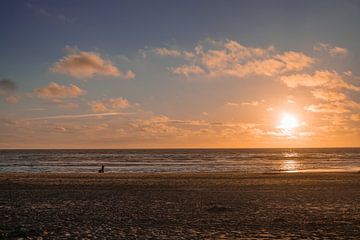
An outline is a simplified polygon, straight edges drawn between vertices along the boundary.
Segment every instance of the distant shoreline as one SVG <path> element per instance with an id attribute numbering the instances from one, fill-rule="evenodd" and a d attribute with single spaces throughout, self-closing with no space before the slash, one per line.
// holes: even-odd
<path id="1" fill-rule="evenodd" d="M 87 173 L 55 173 L 57 172 L 49 173 L 0 173 L 0 184 L 8 183 L 10 184 L 15 182 L 18 184 L 33 184 L 30 180 L 42 182 L 44 179 L 46 184 L 49 184 L 48 180 L 60 181 L 55 183 L 58 184 L 73 183 L 82 183 L 82 180 L 86 179 L 90 180 L 99 181 L 98 183 L 102 183 L 106 184 L 108 180 L 136 179 L 140 180 L 151 179 L 162 181 L 166 180 L 179 179 L 189 180 L 194 179 L 208 179 L 212 180 L 217 179 L 224 179 L 228 180 L 233 179 L 237 181 L 241 181 L 245 179 L 300 179 L 304 180 L 308 179 L 327 178 L 336 179 L 336 177 L 357 178 L 360 180 L 360 172 L 281 172 L 259 173 L 246 173 L 234 171 L 232 172 L 228 172 L 184 172 L 146 173 Z"/>

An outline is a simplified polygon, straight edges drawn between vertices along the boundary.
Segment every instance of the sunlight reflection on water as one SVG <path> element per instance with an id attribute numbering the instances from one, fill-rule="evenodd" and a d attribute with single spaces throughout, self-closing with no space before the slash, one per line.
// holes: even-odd
<path id="1" fill-rule="evenodd" d="M 293 158 L 297 158 L 299 155 L 298 153 L 294 152 L 286 152 L 282 154 L 285 159 L 282 163 L 280 167 L 281 171 L 289 172 L 298 172 L 300 167 L 300 165 L 299 161 L 298 161 Z"/>
<path id="2" fill-rule="evenodd" d="M 281 169 L 282 171 L 289 172 L 298 172 L 300 164 L 296 161 L 294 160 L 285 160 L 282 164 Z"/>
<path id="3" fill-rule="evenodd" d="M 295 152 L 287 152 L 283 153 L 283 156 L 286 158 L 295 158 L 299 156 L 299 154 Z"/>

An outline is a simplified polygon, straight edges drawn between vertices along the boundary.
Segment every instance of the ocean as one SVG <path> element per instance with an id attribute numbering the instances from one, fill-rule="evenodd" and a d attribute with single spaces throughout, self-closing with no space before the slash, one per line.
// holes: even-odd
<path id="1" fill-rule="evenodd" d="M 71 172 L 97 173 L 101 166 L 105 165 L 105 172 L 116 172 L 120 173 L 135 172 L 220 172 L 235 171 L 247 173 L 305 172 L 320 171 L 324 172 L 337 171 L 360 171 L 360 148 L 297 148 L 293 149 L 129 149 L 119 150 L 115 149 L 93 150 L 84 149 L 58 150 L 0 150 L 0 172 L 26 172 L 31 173 L 52 172 L 56 173 Z"/>

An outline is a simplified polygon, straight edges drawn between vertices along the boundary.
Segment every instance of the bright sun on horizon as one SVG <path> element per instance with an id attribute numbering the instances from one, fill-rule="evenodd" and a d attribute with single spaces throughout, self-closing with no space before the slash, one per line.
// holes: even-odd
<path id="1" fill-rule="evenodd" d="M 299 123 L 298 118 L 294 115 L 290 113 L 283 113 L 283 115 L 281 117 L 280 123 L 277 127 L 285 131 L 289 132 L 293 130 L 298 127 L 299 127 Z"/>

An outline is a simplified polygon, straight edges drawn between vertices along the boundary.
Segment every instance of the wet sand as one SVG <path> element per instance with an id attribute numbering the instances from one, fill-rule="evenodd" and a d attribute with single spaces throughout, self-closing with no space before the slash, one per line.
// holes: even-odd
<path id="1" fill-rule="evenodd" d="M 305 239 L 360 239 L 360 173 L 298 173 L 266 174 L 220 173 L 181 174 L 106 174 L 0 174 L 0 239 Z"/>

